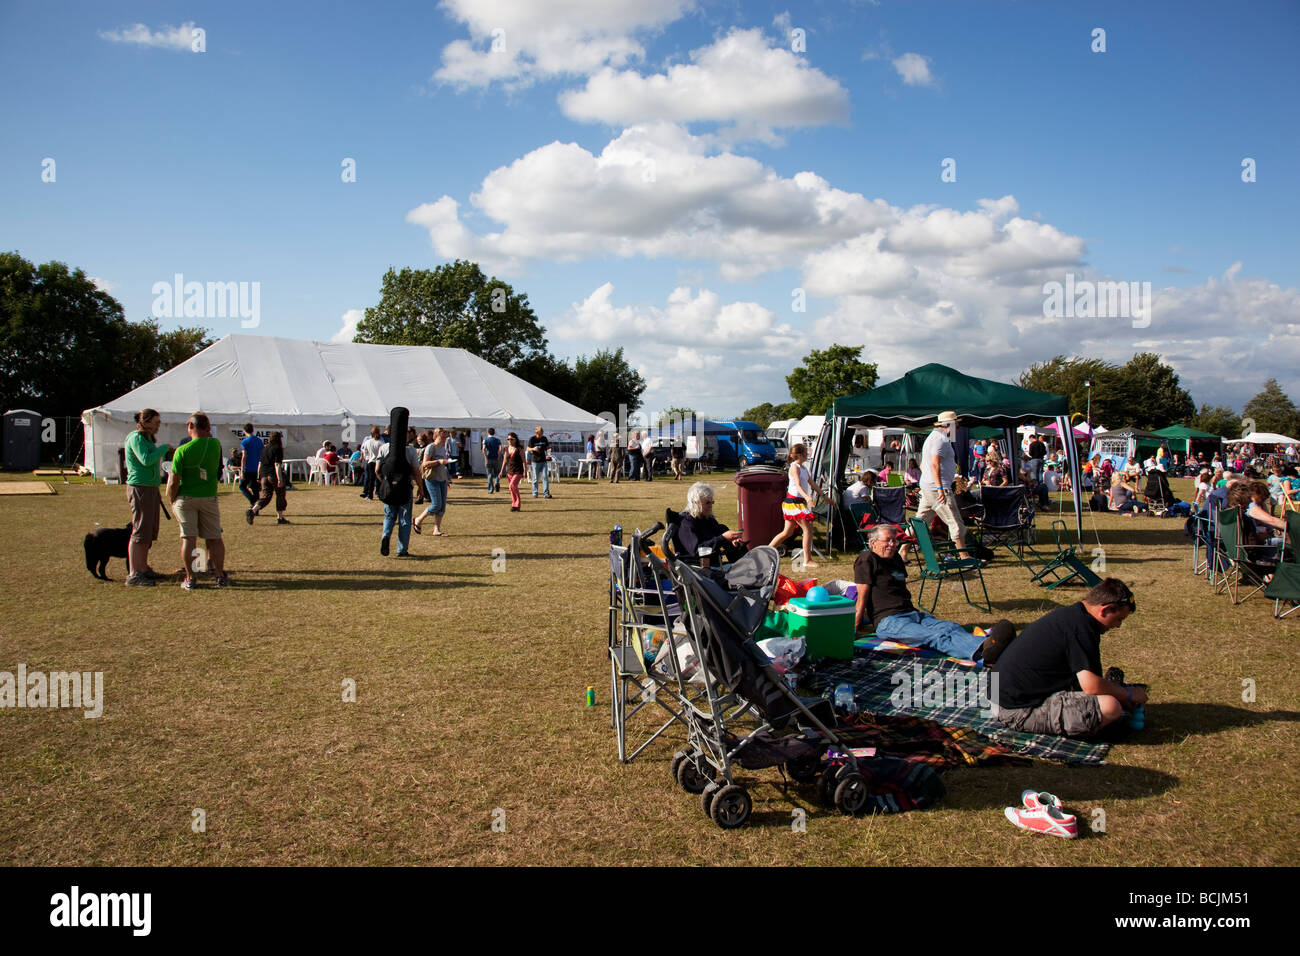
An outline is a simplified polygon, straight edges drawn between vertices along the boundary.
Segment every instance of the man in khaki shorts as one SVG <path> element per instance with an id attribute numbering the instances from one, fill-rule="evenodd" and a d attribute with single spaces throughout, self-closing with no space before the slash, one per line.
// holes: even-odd
<path id="1" fill-rule="evenodd" d="M 1074 737 L 1091 736 L 1147 702 L 1146 687 L 1124 683 L 1122 677 L 1102 670 L 1100 643 L 1102 634 L 1119 628 L 1137 608 L 1132 591 L 1120 580 L 1108 577 L 1087 593 L 1080 602 L 1056 609 L 1028 626 L 997 658 L 993 671 L 996 698 L 995 720 L 1016 731 Z"/>
<path id="2" fill-rule="evenodd" d="M 221 443 L 211 436 L 210 422 L 205 413 L 195 412 L 186 425 L 191 439 L 175 451 L 167 490 L 180 530 L 185 577 L 182 589 L 195 590 L 194 572 L 210 566 L 216 577 L 217 586 L 223 588 L 231 584 L 224 568 L 225 552 L 217 496 L 221 467 Z M 197 537 L 205 538 L 206 557 L 196 563 L 195 546 Z"/>
<path id="3" fill-rule="evenodd" d="M 920 502 L 916 517 L 928 525 L 932 516 L 937 514 L 947 526 L 950 537 L 958 549 L 961 558 L 969 558 L 965 543 L 966 528 L 962 519 L 953 488 L 956 472 L 955 453 L 952 440 L 955 436 L 958 418 L 954 411 L 944 411 L 939 415 L 932 431 L 923 444 L 920 487 Z"/>

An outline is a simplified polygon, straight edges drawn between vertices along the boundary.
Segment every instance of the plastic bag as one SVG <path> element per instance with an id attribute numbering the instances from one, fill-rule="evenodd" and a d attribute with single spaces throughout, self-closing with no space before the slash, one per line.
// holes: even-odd
<path id="1" fill-rule="evenodd" d="M 793 598 L 806 596 L 807 591 L 818 584 L 818 580 L 813 578 L 798 582 L 793 581 L 783 575 L 778 575 L 778 581 L 773 600 L 778 605 L 786 603 Z"/>
<path id="2" fill-rule="evenodd" d="M 781 673 L 791 670 L 797 666 L 806 653 L 806 641 L 804 637 L 793 638 L 785 637 L 774 637 L 758 641 L 757 645 L 771 660 L 774 667 Z"/>

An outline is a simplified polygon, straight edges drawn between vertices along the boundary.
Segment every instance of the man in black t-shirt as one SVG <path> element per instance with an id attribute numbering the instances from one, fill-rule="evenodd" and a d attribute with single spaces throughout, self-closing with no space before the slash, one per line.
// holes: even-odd
<path id="1" fill-rule="evenodd" d="M 955 622 L 945 621 L 914 608 L 907 585 L 907 567 L 899 552 L 897 529 L 890 525 L 877 525 L 869 534 L 869 548 L 855 558 L 854 579 L 857 586 L 856 629 L 861 629 L 865 617 L 870 621 L 878 637 L 910 645 L 930 647 L 948 656 L 969 660 L 996 660 L 995 647 L 999 652 L 1015 634 L 1008 621 L 996 624 L 984 642 Z"/>
<path id="2" fill-rule="evenodd" d="M 1000 723 L 1022 732 L 1075 736 L 1091 734 L 1121 718 L 1129 708 L 1145 704 L 1148 696 L 1143 688 L 1110 681 L 1101 676 L 1100 634 L 1119 627 L 1136 608 L 1131 590 L 1120 580 L 1109 577 L 1091 590 L 1081 602 L 1056 609 L 1028 626 L 998 660 L 995 669 L 997 694 L 995 716 Z"/>
<path id="3" fill-rule="evenodd" d="M 1043 464 L 1048 450 L 1038 434 L 1034 434 L 1028 446 L 1027 453 L 1026 470 L 1030 471 L 1035 481 L 1041 481 L 1043 474 Z"/>
<path id="4" fill-rule="evenodd" d="M 545 498 L 552 498 L 549 485 L 549 476 L 547 458 L 549 451 L 549 440 L 545 437 L 543 427 L 537 426 L 533 437 L 529 439 L 528 447 L 532 477 L 532 497 L 538 497 L 538 487 L 541 483 Z"/>

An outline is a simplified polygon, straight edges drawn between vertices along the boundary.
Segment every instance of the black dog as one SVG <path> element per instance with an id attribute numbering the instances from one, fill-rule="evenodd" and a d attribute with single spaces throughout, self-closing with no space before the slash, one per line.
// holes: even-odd
<path id="1" fill-rule="evenodd" d="M 111 580 L 105 573 L 107 564 L 111 558 L 127 558 L 131 527 L 129 522 L 124 529 L 101 527 L 86 535 L 84 539 L 86 566 L 93 576 L 103 580 Z"/>

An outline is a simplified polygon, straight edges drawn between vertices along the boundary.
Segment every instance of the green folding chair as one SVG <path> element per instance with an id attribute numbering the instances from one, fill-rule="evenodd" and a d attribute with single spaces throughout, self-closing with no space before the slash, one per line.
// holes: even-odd
<path id="1" fill-rule="evenodd" d="M 980 559 L 974 558 L 961 559 L 955 552 L 940 556 L 931 537 L 929 529 L 925 522 L 913 516 L 907 519 L 917 541 L 917 546 L 921 556 L 921 588 L 917 597 L 918 606 L 922 605 L 926 582 L 936 581 L 935 596 L 929 613 L 934 613 L 941 590 L 943 581 L 955 575 L 960 580 L 967 603 L 981 611 L 991 613 L 991 604 L 982 575 Z M 984 596 L 985 604 L 981 605 L 971 600 L 965 578 L 966 574 L 972 571 L 977 575 Z"/>
<path id="2" fill-rule="evenodd" d="M 1092 588 L 1101 582 L 1100 577 L 1085 563 L 1078 557 L 1075 548 L 1069 543 L 1067 525 L 1062 519 L 1052 520 L 1051 528 L 1056 547 L 1056 555 L 1048 560 L 1045 566 L 1032 576 L 1031 580 L 1044 586 L 1049 590 L 1077 579 L 1088 588 Z"/>
<path id="3" fill-rule="evenodd" d="M 1267 584 L 1264 591 L 1265 596 L 1275 599 L 1274 617 L 1278 619 L 1287 617 L 1300 606 L 1300 564 L 1293 562 L 1286 562 L 1278 565 L 1272 581 Z M 1291 607 L 1285 612 L 1280 611 L 1283 602 L 1290 603 Z"/>
<path id="4" fill-rule="evenodd" d="M 1221 508 L 1218 513 L 1218 527 L 1219 545 L 1224 569 L 1216 590 L 1219 594 L 1227 591 L 1235 606 L 1266 587 L 1265 576 L 1273 571 L 1272 565 L 1266 568 L 1250 555 L 1251 549 L 1241 544 L 1241 516 L 1239 508 Z M 1250 589 L 1240 597 L 1243 587 Z"/>

